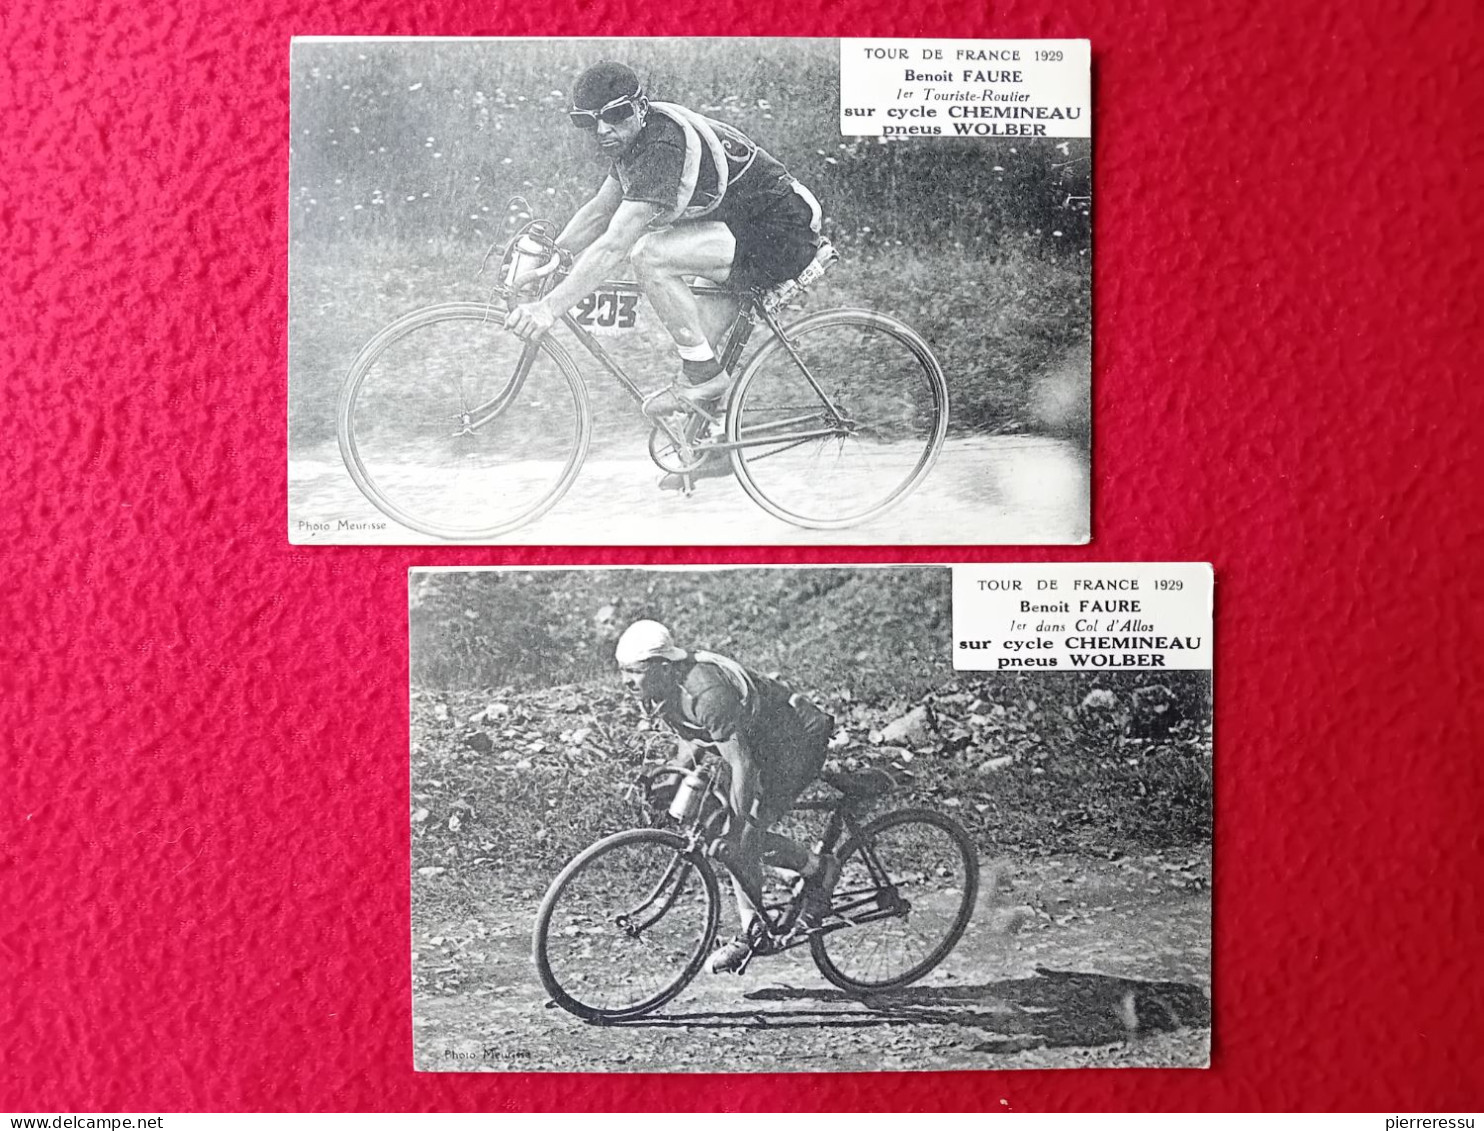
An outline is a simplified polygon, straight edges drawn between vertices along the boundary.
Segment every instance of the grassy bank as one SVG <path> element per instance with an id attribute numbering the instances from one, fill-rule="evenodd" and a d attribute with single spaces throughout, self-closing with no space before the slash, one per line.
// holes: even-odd
<path id="1" fill-rule="evenodd" d="M 1019 687 L 995 677 L 946 681 L 928 697 L 938 729 L 906 744 L 872 741 L 897 711 L 831 693 L 818 696 L 848 737 L 834 755 L 837 768 L 883 767 L 900 782 L 889 804 L 922 804 L 948 813 L 966 825 L 985 853 L 1129 855 L 1208 844 L 1211 830 L 1211 752 L 1209 728 L 1199 719 L 1183 723 L 1158 741 L 1130 739 L 1121 729 L 1105 729 L 1078 714 L 1087 678 L 1066 674 Z M 638 773 L 673 756 L 674 738 L 650 725 L 610 683 L 542 691 L 416 692 L 413 701 L 413 866 L 473 884 L 489 872 L 552 873 L 576 852 L 605 834 L 654 821 L 634 783 Z M 1138 675 L 1104 680 L 1120 696 L 1133 695 Z M 1200 698 L 1205 674 L 1191 673 L 1180 689 Z M 792 827 L 806 840 L 816 824 L 804 820 Z M 476 733 L 489 736 L 490 746 L 469 744 Z"/>
<path id="2" fill-rule="evenodd" d="M 549 872 L 598 836 L 651 819 L 632 785 L 636 773 L 671 756 L 674 739 L 651 725 L 618 689 L 611 653 L 618 630 L 642 615 L 663 618 L 684 645 L 722 650 L 761 671 L 778 671 L 836 718 L 835 758 L 844 769 L 879 765 L 900 781 L 893 803 L 917 802 L 950 812 L 971 829 L 986 852 L 1131 854 L 1207 844 L 1211 833 L 1210 675 L 1205 672 L 955 674 L 949 662 L 950 608 L 946 568 L 884 570 L 582 571 L 416 575 L 412 616 L 414 864 L 469 883 L 492 869 Z M 1172 710 L 1156 721 L 1141 715 L 1141 696 L 1154 684 L 1167 691 Z M 890 726 L 915 711 L 921 722 L 904 736 Z"/>
<path id="3" fill-rule="evenodd" d="M 846 259 L 806 298 L 797 313 L 842 306 L 874 308 L 904 320 L 929 342 L 944 368 L 952 400 L 952 433 L 1035 431 L 1043 425 L 1044 390 L 1071 375 L 1073 415 L 1085 423 L 1090 356 L 1086 331 L 1089 278 L 1080 267 L 1011 250 L 990 261 L 965 248 L 947 248 L 926 256 L 885 248 Z M 478 274 L 484 248 L 432 237 L 420 243 L 376 239 L 295 245 L 291 253 L 290 351 L 291 445 L 308 445 L 332 440 L 339 387 L 359 348 L 385 324 L 415 308 L 443 302 L 487 299 L 490 276 Z M 622 388 L 562 330 L 557 333 L 578 361 L 593 401 L 595 447 L 641 443 L 649 429 Z M 642 302 L 636 329 L 604 341 L 611 354 L 643 388 L 654 389 L 674 378 L 678 365 L 671 342 L 646 302 Z"/>
<path id="4" fill-rule="evenodd" d="M 298 44 L 291 59 L 290 318 L 291 444 L 317 444 L 332 438 L 337 387 L 360 346 L 387 322 L 419 306 L 485 294 L 476 272 L 485 249 L 509 235 L 506 199 L 520 193 L 535 213 L 563 222 L 593 191 L 606 170 L 563 117 L 570 81 L 597 54 L 625 58 L 638 68 L 653 96 L 672 99 L 740 127 L 783 161 L 823 202 L 825 231 L 842 252 L 842 262 L 806 307 L 863 306 L 900 316 L 929 341 L 949 376 L 955 431 L 1085 431 L 1088 406 L 1090 307 L 1090 150 L 1083 139 L 895 140 L 843 136 L 838 119 L 838 45 L 830 40 L 604 41 Z M 656 387 L 673 376 L 673 348 L 645 305 L 639 330 L 614 341 L 614 354 L 643 386 Z M 615 384 L 587 365 L 596 411 L 595 441 L 630 445 L 647 431 Z"/>
<path id="5" fill-rule="evenodd" d="M 565 218 L 594 190 L 606 170 L 587 137 L 567 124 L 568 89 L 580 71 L 599 57 L 622 58 L 635 67 L 652 98 L 675 101 L 738 127 L 785 164 L 823 202 L 831 236 L 846 246 L 883 240 L 935 246 L 982 239 L 992 249 L 1015 233 L 1030 238 L 1037 253 L 1076 257 L 1090 244 L 1090 148 L 1086 139 L 887 139 L 842 135 L 839 116 L 838 43 L 832 40 L 605 40 L 298 43 L 291 54 L 290 234 L 295 240 L 491 238 L 501 233 L 505 198 L 522 193 L 543 213 Z"/>

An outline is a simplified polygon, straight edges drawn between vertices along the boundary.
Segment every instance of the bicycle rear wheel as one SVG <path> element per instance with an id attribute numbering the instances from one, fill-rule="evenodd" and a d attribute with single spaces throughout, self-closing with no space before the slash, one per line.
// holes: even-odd
<path id="1" fill-rule="evenodd" d="M 382 330 L 357 356 L 342 387 L 337 432 L 346 466 L 360 490 L 383 512 L 407 528 L 446 539 L 466 540 L 496 536 L 536 519 L 558 500 L 576 477 L 590 440 L 591 418 L 585 386 L 566 352 L 549 338 L 528 346 L 503 330 L 503 311 L 478 303 L 454 303 L 415 311 Z"/>
<path id="2" fill-rule="evenodd" d="M 783 329 L 793 352 L 776 337 L 765 344 L 743 372 L 728 404 L 727 439 L 734 444 L 733 464 L 742 487 L 752 499 L 772 515 L 798 526 L 816 529 L 843 529 L 874 517 L 904 499 L 930 473 L 945 440 L 949 411 L 948 393 L 942 370 L 927 344 L 906 325 L 888 316 L 864 310 L 833 310 L 813 315 Z"/>
<path id="3" fill-rule="evenodd" d="M 832 900 L 832 916 L 824 931 L 810 938 L 812 955 L 821 973 L 833 984 L 849 992 L 883 991 L 904 987 L 926 975 L 951 952 L 966 928 L 975 907 L 979 880 L 977 852 L 964 829 L 951 819 L 930 810 L 909 809 L 889 813 L 870 823 L 840 850 L 841 872 Z M 842 918 L 853 925 L 834 926 Z"/>
<path id="4" fill-rule="evenodd" d="M 714 940 L 719 919 L 720 902 L 716 874 L 704 857 L 687 855 L 683 837 L 655 828 L 624 831 L 599 841 L 574 858 L 552 884 L 538 912 L 533 941 L 534 958 L 541 981 L 557 1005 L 588 1021 L 611 1022 L 635 1018 L 658 1008 L 676 996 L 696 976 Z"/>

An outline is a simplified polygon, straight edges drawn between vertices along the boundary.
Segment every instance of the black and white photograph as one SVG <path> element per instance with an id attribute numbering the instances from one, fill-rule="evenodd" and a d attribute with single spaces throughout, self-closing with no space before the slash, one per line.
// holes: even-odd
<path id="1" fill-rule="evenodd" d="M 288 332 L 288 534 L 294 544 L 1083 544 L 1089 537 L 1092 228 L 1090 106 L 1025 104 L 1036 67 L 1058 67 L 1086 92 L 1089 73 L 1085 51 L 949 48 L 929 64 L 837 39 L 445 39 L 296 38 L 291 49 Z M 878 108 L 842 104 L 843 59 L 887 63 L 890 84 L 862 72 L 866 97 L 895 100 Z"/>
<path id="2" fill-rule="evenodd" d="M 1195 597 L 1192 635 L 1167 636 L 1165 612 L 1137 625 L 1105 618 L 1068 622 L 1054 644 L 1101 661 L 1043 671 L 1012 657 L 986 671 L 955 671 L 955 573 L 971 566 L 412 569 L 409 575 L 413 1060 L 420 1071 L 748 1072 L 1207 1066 L 1211 1033 L 1212 671 L 1163 662 L 1169 648 L 1209 649 L 1209 585 Z M 1067 605 L 1138 604 L 1156 580 L 1083 581 L 1099 566 L 1068 566 Z M 1047 565 L 1024 588 L 1056 589 Z"/>

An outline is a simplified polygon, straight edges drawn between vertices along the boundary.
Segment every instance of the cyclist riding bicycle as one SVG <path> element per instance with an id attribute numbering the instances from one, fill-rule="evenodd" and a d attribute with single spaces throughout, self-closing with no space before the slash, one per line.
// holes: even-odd
<path id="1" fill-rule="evenodd" d="M 687 280 L 694 276 L 737 289 L 770 288 L 797 278 L 828 245 L 821 238 L 818 200 L 773 157 L 737 129 L 673 103 L 649 100 L 635 71 L 621 63 L 604 60 L 585 70 L 574 85 L 571 124 L 591 135 L 598 155 L 609 162 L 608 172 L 594 196 L 577 211 L 557 238 L 558 246 L 578 255 L 568 277 L 541 299 L 512 308 L 504 325 L 525 340 L 537 338 L 627 261 L 677 348 L 681 362 L 680 378 L 645 405 L 652 415 L 695 408 L 709 416 L 715 414 L 734 383 L 712 348 L 736 312 L 720 301 L 701 308 Z M 729 463 L 715 458 L 691 475 L 727 474 Z M 660 486 L 679 489 L 683 477 L 667 475 Z"/>
<path id="2" fill-rule="evenodd" d="M 749 892 L 761 891 L 763 864 L 800 874 L 804 883 L 804 919 L 816 923 L 827 912 L 836 864 L 770 829 L 786 814 L 822 770 L 834 718 L 778 680 L 752 672 L 730 658 L 703 651 L 689 652 L 676 646 L 668 627 L 651 619 L 632 623 L 618 640 L 615 657 L 627 687 L 677 735 L 679 762 L 694 767 L 700 745 L 716 747 L 730 769 L 729 826 L 718 853 L 732 875 L 742 933 L 712 953 L 706 966 L 713 974 L 737 970 L 745 964 L 764 928 L 760 912 Z"/>

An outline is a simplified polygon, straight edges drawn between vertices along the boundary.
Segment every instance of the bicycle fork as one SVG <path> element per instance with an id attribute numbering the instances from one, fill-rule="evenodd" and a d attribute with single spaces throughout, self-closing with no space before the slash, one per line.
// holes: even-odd
<path id="1" fill-rule="evenodd" d="M 460 411 L 453 419 L 458 422 L 458 430 L 450 433 L 451 437 L 472 435 L 502 414 L 520 392 L 531 371 L 538 349 L 537 343 L 526 343 L 514 372 L 502 391 L 492 400 L 471 408 L 465 403 L 463 381 L 459 381 Z"/>
<path id="2" fill-rule="evenodd" d="M 672 861 L 648 895 L 635 907 L 628 912 L 615 915 L 613 923 L 630 937 L 639 940 L 647 929 L 666 915 L 685 889 L 691 865 L 683 856 L 677 856 Z"/>

